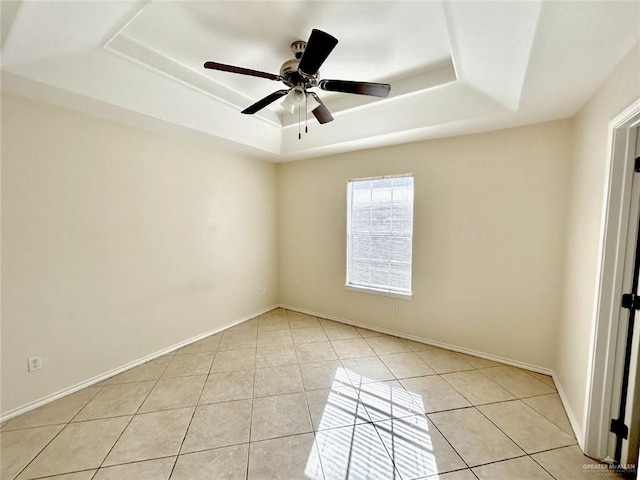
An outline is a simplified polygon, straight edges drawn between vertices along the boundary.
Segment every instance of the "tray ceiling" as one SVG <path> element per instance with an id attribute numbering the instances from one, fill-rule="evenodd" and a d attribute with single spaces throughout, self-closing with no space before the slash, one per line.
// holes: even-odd
<path id="1" fill-rule="evenodd" d="M 640 2 L 338 2 L 223 2 L 219 1 L 69 2 L 2 2 L 2 89 L 143 127 L 203 136 L 255 155 L 277 161 L 519 125 L 572 116 L 640 37 Z M 253 116 L 241 115 L 239 111 L 284 85 L 270 80 L 203 69 L 203 62 L 210 60 L 278 74 L 281 63 L 292 57 L 290 43 L 307 39 L 312 27 L 327 31 L 340 41 L 321 69 L 319 77 L 391 83 L 393 93 L 385 99 L 318 91 L 336 120 L 323 126 L 309 118 L 309 133 L 298 140 L 298 115 L 286 112 L 277 102 Z"/>

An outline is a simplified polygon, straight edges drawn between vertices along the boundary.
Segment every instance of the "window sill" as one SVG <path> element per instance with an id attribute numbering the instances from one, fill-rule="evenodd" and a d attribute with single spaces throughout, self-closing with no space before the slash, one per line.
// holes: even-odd
<path id="1" fill-rule="evenodd" d="M 345 285 L 344 288 L 351 291 L 371 294 L 389 297 L 395 298 L 399 298 L 407 300 L 413 300 L 413 294 L 407 294 L 391 292 L 369 288 L 350 285 Z"/>

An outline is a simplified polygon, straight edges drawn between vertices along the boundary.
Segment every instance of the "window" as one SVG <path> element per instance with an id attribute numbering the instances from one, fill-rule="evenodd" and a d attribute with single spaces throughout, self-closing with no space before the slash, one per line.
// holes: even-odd
<path id="1" fill-rule="evenodd" d="M 386 294 L 405 296 L 412 296 L 412 245 L 414 181 L 413 175 L 348 180 L 347 203 L 347 274 L 346 287 Z"/>

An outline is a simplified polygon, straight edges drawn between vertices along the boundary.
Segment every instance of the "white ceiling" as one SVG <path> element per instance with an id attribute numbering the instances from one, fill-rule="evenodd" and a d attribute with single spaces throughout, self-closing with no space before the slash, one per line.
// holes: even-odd
<path id="1" fill-rule="evenodd" d="M 338 152 L 507 127 L 572 116 L 640 38 L 640 1 L 511 1 L 390 1 L 280 1 L 42 1 L 2 2 L 2 89 L 153 130 L 207 137 L 229 147 L 277 162 Z M 241 110 L 284 85 L 269 80 L 204 69 L 204 61 L 215 61 L 278 74 L 281 63 L 292 57 L 289 45 L 295 40 L 306 40 L 312 28 L 322 29 L 339 39 L 338 45 L 321 68 L 320 78 L 327 78 L 391 83 L 391 97 L 384 99 L 318 91 L 336 120 L 321 126 L 310 116 L 308 133 L 298 140 L 298 115 L 286 112 L 277 102 L 253 116 L 239 114 Z"/>

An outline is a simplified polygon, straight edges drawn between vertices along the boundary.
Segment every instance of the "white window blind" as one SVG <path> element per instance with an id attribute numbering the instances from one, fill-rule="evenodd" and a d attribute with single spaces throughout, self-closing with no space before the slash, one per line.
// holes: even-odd
<path id="1" fill-rule="evenodd" d="M 412 295 L 412 247 L 414 180 L 413 175 L 349 180 L 348 184 L 347 239 L 347 287 L 357 287 L 390 294 Z"/>

